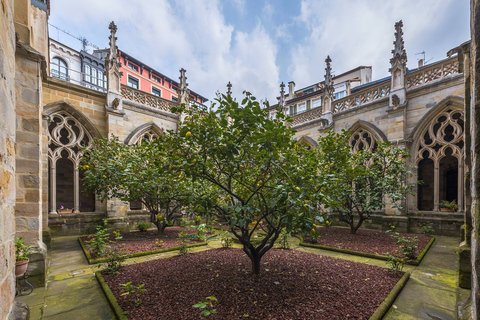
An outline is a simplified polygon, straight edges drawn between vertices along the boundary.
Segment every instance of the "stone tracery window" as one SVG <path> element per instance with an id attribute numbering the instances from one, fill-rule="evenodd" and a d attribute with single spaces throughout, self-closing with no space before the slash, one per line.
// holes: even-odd
<path id="1" fill-rule="evenodd" d="M 447 108 L 436 116 L 432 122 L 421 133 L 416 149 L 415 162 L 418 167 L 418 180 L 423 182 L 419 185 L 417 203 L 419 210 L 431 210 L 438 211 L 441 200 L 451 201 L 456 200 L 459 207 L 459 211 L 463 211 L 463 175 L 464 121 L 464 117 L 461 110 L 453 108 Z"/>
<path id="2" fill-rule="evenodd" d="M 92 136 L 77 119 L 65 111 L 58 111 L 49 116 L 48 131 L 49 186 L 50 194 L 50 213 L 56 213 L 58 207 L 73 208 L 73 212 L 88 211 L 95 211 L 95 199 L 93 194 L 86 194 L 83 190 L 80 180 L 82 173 L 79 169 L 79 163 L 83 154 L 81 150 L 82 147 L 91 145 L 92 141 Z"/>
<path id="3" fill-rule="evenodd" d="M 158 138 L 159 136 L 158 132 L 152 128 L 148 130 L 139 135 L 136 141 L 133 142 L 133 144 L 141 145 L 144 142 L 150 142 Z M 141 201 L 130 201 L 129 206 L 130 210 L 141 210 L 146 209 Z"/>
<path id="4" fill-rule="evenodd" d="M 153 130 L 149 130 L 142 134 L 134 144 L 141 144 L 144 142 L 150 142 L 156 139 L 158 139 L 159 136 L 158 133 Z"/>
<path id="5" fill-rule="evenodd" d="M 377 141 L 375 137 L 368 131 L 362 128 L 358 128 L 352 135 L 350 139 L 350 143 L 352 150 L 353 154 L 361 150 L 365 150 L 369 152 L 370 152 L 374 151 L 377 147 Z"/>

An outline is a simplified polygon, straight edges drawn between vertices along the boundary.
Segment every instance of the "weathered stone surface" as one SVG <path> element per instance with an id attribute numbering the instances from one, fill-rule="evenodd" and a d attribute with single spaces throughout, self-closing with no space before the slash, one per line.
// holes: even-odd
<path id="1" fill-rule="evenodd" d="M 2 0 L 0 14 L 0 57 L 0 102 L 1 100 L 0 110 L 0 228 L 0 319 L 5 319 L 10 311 L 13 301 L 15 292 L 14 263 L 14 253 L 13 249 L 14 233 L 14 214 L 15 190 L 15 181 L 14 177 L 15 173 L 15 100 L 15 33 L 13 21 L 14 9 L 14 0 Z"/>
<path id="2" fill-rule="evenodd" d="M 12 306 L 12 310 L 8 318 L 8 320 L 26 320 L 30 319 L 30 311 L 28 305 L 25 303 L 16 301 Z"/>

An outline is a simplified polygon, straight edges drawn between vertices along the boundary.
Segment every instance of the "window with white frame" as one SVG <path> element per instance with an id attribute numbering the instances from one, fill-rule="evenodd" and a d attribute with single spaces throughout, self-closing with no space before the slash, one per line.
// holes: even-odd
<path id="1" fill-rule="evenodd" d="M 345 90 L 334 94 L 334 100 L 340 99 L 346 96 L 346 92 Z"/>
<path id="2" fill-rule="evenodd" d="M 91 69 L 90 65 L 85 65 L 84 75 L 85 73 L 84 79 L 85 81 L 91 83 Z"/>
<path id="3" fill-rule="evenodd" d="M 135 89 L 139 89 L 139 80 L 133 77 L 129 76 L 128 77 L 128 86 L 129 86 Z"/>
<path id="4" fill-rule="evenodd" d="M 320 107 L 321 107 L 321 99 L 315 99 L 317 100 L 312 100 L 312 109 L 314 109 Z"/>
<path id="5" fill-rule="evenodd" d="M 68 70 L 67 65 L 65 61 L 57 57 L 56 57 L 52 59 L 51 66 L 51 76 L 61 80 L 68 81 Z"/>
<path id="6" fill-rule="evenodd" d="M 152 88 L 152 94 L 159 97 L 163 96 L 161 94 L 161 90 L 157 88 L 153 87 Z"/>
<path id="7" fill-rule="evenodd" d="M 307 110 L 306 107 L 306 102 L 301 102 L 303 103 L 298 104 L 297 109 L 297 113 L 301 113 L 306 111 Z"/>

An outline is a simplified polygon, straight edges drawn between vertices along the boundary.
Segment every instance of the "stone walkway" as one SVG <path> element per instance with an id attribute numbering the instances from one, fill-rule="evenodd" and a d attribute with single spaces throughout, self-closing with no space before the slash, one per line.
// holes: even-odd
<path id="1" fill-rule="evenodd" d="M 89 265 L 78 243 L 77 237 L 53 238 L 52 247 L 49 253 L 50 263 L 48 271 L 46 288 L 36 288 L 31 295 L 15 298 L 29 305 L 32 320 L 42 319 L 51 320 L 57 319 L 92 320 L 115 319 L 108 303 L 94 275 L 97 268 Z M 440 320 L 455 320 L 457 294 L 466 295 L 468 291 L 457 288 L 457 259 L 458 239 L 449 237 L 437 237 L 437 240 L 418 267 L 408 266 L 404 269 L 411 272 L 411 277 L 392 307 L 383 319 L 390 320 L 404 320 L 417 319 Z M 385 261 L 334 252 L 303 247 L 295 247 L 299 250 L 385 267 Z M 169 257 L 177 252 L 169 252 L 160 254 L 130 259 L 125 262 L 128 264 Z M 211 242 L 208 246 L 195 248 L 190 251 L 201 251 L 221 246 L 218 242 Z M 293 246 L 299 243 L 292 239 Z"/>

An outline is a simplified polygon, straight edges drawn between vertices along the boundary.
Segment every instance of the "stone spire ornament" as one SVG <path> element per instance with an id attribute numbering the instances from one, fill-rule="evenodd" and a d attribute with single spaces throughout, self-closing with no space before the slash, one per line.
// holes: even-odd
<path id="1" fill-rule="evenodd" d="M 322 131 L 332 126 L 333 124 L 332 102 L 334 97 L 334 84 L 332 74 L 331 59 L 328 55 L 325 61 L 326 65 L 325 71 L 326 71 L 324 80 L 323 97 L 323 110 L 322 115 L 320 118 L 320 126 L 319 131 Z"/>
<path id="2" fill-rule="evenodd" d="M 328 55 L 325 61 L 326 65 L 325 72 L 326 70 L 324 81 L 324 93 L 330 97 L 330 100 L 333 100 L 334 87 L 334 83 L 332 77 L 332 71 L 331 64 L 332 60 Z"/>
<path id="3" fill-rule="evenodd" d="M 393 43 L 394 47 L 392 51 L 392 57 L 390 60 L 391 67 L 389 70 L 391 74 L 390 102 L 390 106 L 396 109 L 397 107 L 405 105 L 406 99 L 405 76 L 408 70 L 406 66 L 407 60 L 407 56 L 406 51 L 404 47 L 403 32 L 402 30 L 403 26 L 403 22 L 401 20 L 395 24 L 395 39 Z"/>
<path id="4" fill-rule="evenodd" d="M 407 55 L 404 47 L 403 32 L 402 27 L 403 29 L 403 23 L 401 19 L 399 22 L 395 23 L 395 40 L 393 43 L 395 48 L 391 51 L 393 56 L 390 60 L 390 62 L 393 69 L 396 65 L 399 65 L 403 67 L 406 67 L 407 59 Z"/>
<path id="5" fill-rule="evenodd" d="M 181 70 L 180 68 L 180 76 L 179 78 L 180 82 L 177 91 L 178 96 L 180 105 L 183 104 L 188 107 L 189 106 L 190 96 L 189 98 L 190 92 L 188 88 L 187 77 L 185 76 L 186 70 L 182 68 Z"/>
<path id="6" fill-rule="evenodd" d="M 230 81 L 229 81 L 227 85 L 227 96 L 231 97 L 232 91 L 231 92 L 232 85 Z"/>
<path id="7" fill-rule="evenodd" d="M 120 70 L 120 63 L 118 57 L 118 48 L 116 44 L 117 36 L 116 38 L 117 27 L 113 21 L 109 25 L 110 34 L 109 39 L 109 51 L 105 61 L 106 70 L 105 73 L 107 77 L 107 103 L 106 107 L 112 110 L 121 112 L 123 109 L 121 91 L 121 84 L 120 80 L 122 74 Z"/>
<path id="8" fill-rule="evenodd" d="M 280 107 L 283 111 L 285 108 L 285 92 L 284 87 L 285 89 L 285 84 L 282 82 L 280 85 L 280 92 L 279 105 L 279 109 Z"/>

